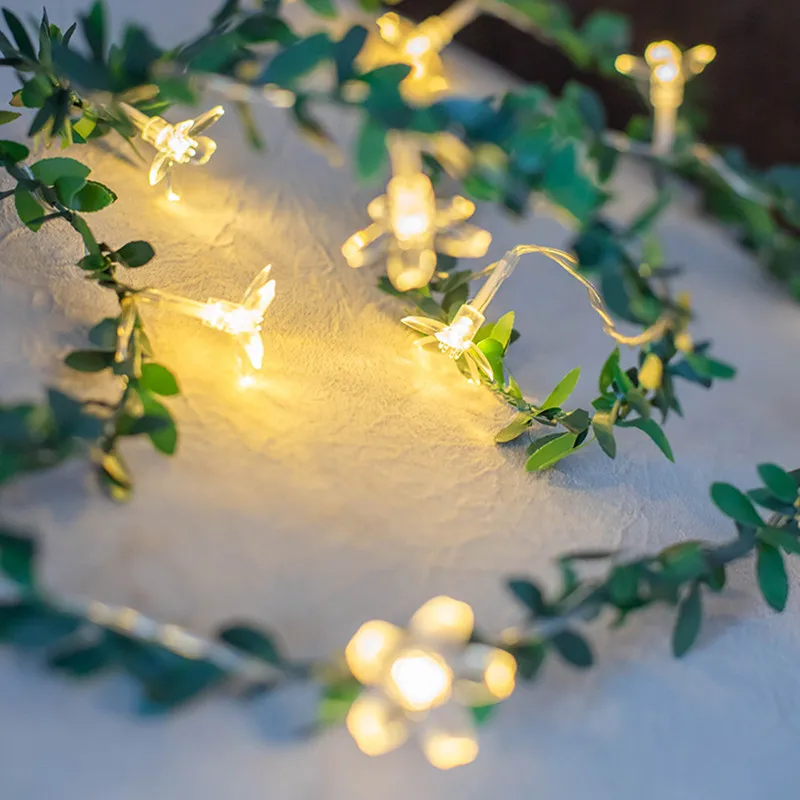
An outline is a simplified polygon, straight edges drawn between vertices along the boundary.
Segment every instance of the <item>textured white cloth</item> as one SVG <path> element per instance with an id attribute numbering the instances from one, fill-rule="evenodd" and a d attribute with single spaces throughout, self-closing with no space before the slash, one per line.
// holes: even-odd
<path id="1" fill-rule="evenodd" d="M 213 131 L 221 147 L 206 169 L 181 168 L 176 175 L 186 203 L 170 207 L 147 185 L 145 169 L 98 150 L 76 151 L 121 198 L 91 221 L 113 246 L 139 237 L 153 242 L 158 257 L 132 279 L 195 297 L 237 299 L 255 272 L 271 261 L 279 290 L 266 325 L 265 385 L 243 393 L 232 382 L 233 351 L 222 335 L 154 311 L 147 321 L 159 357 L 177 372 L 184 394 L 173 403 L 182 438 L 177 458 L 163 459 L 143 441 L 125 446 L 138 485 L 131 505 L 117 508 L 100 496 L 84 465 L 75 463 L 14 485 L 3 493 L 3 518 L 22 522 L 42 536 L 45 579 L 53 589 L 131 605 L 150 615 L 207 633 L 227 619 L 249 617 L 273 629 L 296 657 L 322 657 L 342 647 L 363 620 L 378 617 L 401 623 L 427 598 L 444 592 L 474 604 L 480 629 L 494 633 L 519 617 L 502 584 L 509 573 L 553 577 L 551 557 L 575 547 L 622 547 L 642 553 L 688 537 L 722 540 L 733 532 L 707 500 L 713 479 L 755 485 L 754 464 L 767 460 L 797 467 L 800 313 L 716 225 L 700 218 L 689 194 L 670 209 L 661 227 L 670 261 L 682 262 L 698 316 L 696 336 L 713 335 L 717 354 L 739 367 L 739 378 L 708 392 L 682 385 L 686 418 L 667 425 L 678 463 L 672 466 L 638 431 L 621 432 L 616 462 L 593 447 L 543 475 L 526 475 L 522 449 L 495 447 L 492 434 L 511 416 L 487 392 L 470 388 L 445 358 L 419 355 L 399 320 L 403 308 L 374 289 L 375 274 L 348 269 L 338 250 L 344 238 L 366 222 L 365 205 L 381 187 L 358 187 L 349 169 L 335 169 L 298 138 L 284 111 L 264 109 L 257 114 L 270 145 L 266 155 L 250 152 L 231 113 Z M 593 631 L 599 667 L 582 674 L 551 660 L 535 687 L 521 687 L 482 731 L 478 762 L 446 774 L 434 770 L 412 744 L 380 760 L 362 756 L 343 729 L 315 740 L 281 745 L 268 741 L 257 709 L 218 697 L 162 721 L 138 718 L 130 685 L 117 678 L 77 688 L 26 657 L 0 648 L 0 797 L 16 800 L 123 800 L 144 798 L 336 800 L 459 798 L 658 800 L 788 796 L 797 780 L 800 591 L 794 591 L 784 616 L 771 615 L 757 595 L 751 564 L 735 568 L 726 594 L 707 603 L 709 616 L 696 650 L 679 663 L 669 656 L 670 613 L 652 610 L 620 632 Z M 0 399 L 30 398 L 54 382 L 76 392 L 108 392 L 107 379 L 69 375 L 60 360 L 115 304 L 71 266 L 82 254 L 76 235 L 59 224 L 28 233 L 5 202 L 0 225 Z M 611 348 L 579 287 L 547 261 L 526 260 L 493 303 L 493 314 L 514 308 L 522 338 L 512 349 L 510 364 L 525 393 L 541 397 L 574 365 L 585 367 L 575 398 L 591 400 L 600 365 Z M 115 25 L 130 17 L 146 22 L 164 45 L 189 37 L 211 13 L 212 0 L 112 1 Z M 487 206 L 476 217 L 494 236 L 491 259 L 518 243 L 564 244 L 570 234 L 544 213 L 520 223 Z M 464 89 L 479 94 L 502 89 L 512 81 L 473 56 L 452 54 Z M 630 218 L 651 194 L 644 171 L 630 163 L 616 184 L 618 218 Z M 77 1 L 48 3 L 51 19 L 66 26 Z M 327 115 L 340 141 L 349 147 L 355 121 Z M 12 0 L 11 6 L 25 14 L 39 12 L 28 0 Z M 4 73 L 2 95 L 14 87 Z"/>

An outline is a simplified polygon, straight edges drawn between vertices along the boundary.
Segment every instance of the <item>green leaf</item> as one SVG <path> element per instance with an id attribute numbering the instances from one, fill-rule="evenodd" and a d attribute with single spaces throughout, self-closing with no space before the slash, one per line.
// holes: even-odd
<path id="1" fill-rule="evenodd" d="M 107 668 L 116 660 L 116 652 L 111 638 L 104 634 L 98 642 L 92 644 L 80 645 L 61 650 L 49 658 L 49 666 L 74 678 L 82 678 L 95 675 Z"/>
<path id="2" fill-rule="evenodd" d="M 117 317 L 109 317 L 102 320 L 90 329 L 88 336 L 90 342 L 99 348 L 106 350 L 115 350 L 117 342 L 117 328 L 119 321 Z"/>
<path id="3" fill-rule="evenodd" d="M 156 680 L 145 684 L 145 702 L 141 710 L 147 713 L 163 713 L 196 699 L 199 695 L 222 682 L 228 676 L 221 668 L 212 662 L 198 659 L 191 659 L 163 674 Z"/>
<path id="4" fill-rule="evenodd" d="M 57 611 L 39 602 L 25 601 L 13 605 L 0 606 L 0 640 L 6 640 L 24 648 L 38 648 L 54 645 L 60 640 L 74 633 L 81 624 L 83 620 L 73 615 Z"/>
<path id="5" fill-rule="evenodd" d="M 20 20 L 9 9 L 3 9 L 2 13 L 9 28 L 13 36 L 17 46 L 21 54 L 31 61 L 36 62 L 36 53 L 33 44 Z"/>
<path id="6" fill-rule="evenodd" d="M 4 110 L 0 110 L 0 125 L 7 124 L 20 117 L 21 113 Z"/>
<path id="7" fill-rule="evenodd" d="M 529 415 L 522 412 L 519 412 L 510 423 L 495 435 L 495 443 L 507 443 L 516 439 L 524 433 L 531 427 L 532 419 Z"/>
<path id="8" fill-rule="evenodd" d="M 592 419 L 592 428 L 599 444 L 608 457 L 614 459 L 616 454 L 616 444 L 613 432 L 613 419 L 611 413 L 607 412 L 597 411 Z"/>
<path id="9" fill-rule="evenodd" d="M 683 656 L 692 646 L 696 640 L 701 627 L 702 617 L 702 597 L 699 583 L 695 582 L 688 593 L 678 607 L 678 613 L 672 639 L 672 646 L 673 654 L 677 657 Z"/>
<path id="10" fill-rule="evenodd" d="M 535 615 L 539 615 L 547 611 L 547 605 L 540 589 L 529 580 L 521 579 L 510 579 L 507 584 L 509 589 L 521 603 L 529 609 Z"/>
<path id="11" fill-rule="evenodd" d="M 92 54 L 95 61 L 99 62 L 103 62 L 105 57 L 105 29 L 104 8 L 103 3 L 98 0 L 91 8 L 89 14 L 85 16 L 81 16 L 80 21 L 83 32 Z"/>
<path id="12" fill-rule="evenodd" d="M 385 144 L 386 128 L 367 116 L 362 126 L 356 142 L 356 169 L 358 177 L 363 181 L 374 176 L 380 171 L 387 159 L 388 152 Z"/>
<path id="13" fill-rule="evenodd" d="M 583 409 L 577 409 L 562 417 L 558 418 L 559 423 L 569 430 L 574 433 L 581 433 L 587 430 L 591 423 L 591 419 L 587 411 Z"/>
<path id="14" fill-rule="evenodd" d="M 14 534 L 0 531 L 0 570 L 10 579 L 16 583 L 30 589 L 34 583 L 34 571 L 36 552 L 34 540 Z"/>
<path id="15" fill-rule="evenodd" d="M 492 338 L 487 338 L 478 343 L 478 347 L 484 354 L 492 367 L 495 382 L 502 385 L 504 380 L 503 359 L 503 346 L 496 340 Z"/>
<path id="16" fill-rule="evenodd" d="M 319 33 L 300 40 L 279 52 L 268 65 L 261 78 L 266 83 L 274 83 L 280 86 L 290 87 L 297 79 L 310 72 L 331 55 L 332 49 L 331 42 L 326 33 Z"/>
<path id="17" fill-rule="evenodd" d="M 148 435 L 155 448 L 167 455 L 173 455 L 177 449 L 178 433 L 173 419 L 168 409 L 154 398 L 152 394 L 143 386 L 139 386 L 136 391 L 142 403 L 145 416 L 150 416 L 163 419 L 170 424 L 159 430 L 150 432 Z"/>
<path id="18" fill-rule="evenodd" d="M 758 472 L 763 482 L 773 495 L 780 500 L 792 505 L 798 499 L 798 487 L 794 479 L 785 471 L 777 465 L 765 463 L 758 466 Z"/>
<path id="19" fill-rule="evenodd" d="M 760 527 L 764 524 L 749 498 L 731 484 L 717 482 L 712 484 L 710 491 L 712 500 L 724 514 L 742 524 L 749 526 Z"/>
<path id="20" fill-rule="evenodd" d="M 575 448 L 576 435 L 571 432 L 559 434 L 554 434 L 552 438 L 542 444 L 533 451 L 526 463 L 526 470 L 530 472 L 542 470 L 552 466 L 573 452 Z M 535 444 L 543 440 L 539 439 Z M 544 439 L 549 437 L 541 437 Z"/>
<path id="21" fill-rule="evenodd" d="M 54 186 L 58 199 L 62 204 L 68 207 L 73 200 L 76 193 L 80 191 L 85 186 L 86 182 L 83 178 L 65 176 L 56 180 Z"/>
<path id="22" fill-rule="evenodd" d="M 783 558 L 779 550 L 761 540 L 757 545 L 757 576 L 760 589 L 765 600 L 770 607 L 779 612 L 784 610 L 788 597 L 789 586 Z"/>
<path id="23" fill-rule="evenodd" d="M 673 462 L 675 461 L 671 446 L 661 426 L 653 418 L 641 419 L 624 420 L 617 422 L 618 426 L 624 428 L 635 428 L 640 430 L 647 434 L 669 460 Z"/>
<path id="24" fill-rule="evenodd" d="M 177 381 L 173 374 L 165 367 L 159 364 L 150 362 L 143 365 L 140 383 L 144 387 L 155 394 L 165 396 L 178 395 L 180 391 Z"/>
<path id="25" fill-rule="evenodd" d="M 694 353 L 685 353 L 685 360 L 689 365 L 699 376 L 709 379 L 715 378 L 722 379 L 732 379 L 736 374 L 736 369 L 725 363 L 696 352 Z"/>
<path id="26" fill-rule="evenodd" d="M 86 185 L 73 197 L 72 201 L 68 207 L 74 210 L 82 212 L 95 212 L 101 210 L 116 201 L 117 195 L 111 190 L 98 182 L 92 181 L 87 181 Z"/>
<path id="27" fill-rule="evenodd" d="M 335 19 L 337 16 L 337 11 L 335 6 L 331 0 L 305 0 L 306 4 L 316 13 L 324 18 L 331 19 Z"/>
<path id="28" fill-rule="evenodd" d="M 114 353 L 112 352 L 97 350 L 83 350 L 70 352 L 65 359 L 65 364 L 72 369 L 82 372 L 89 373 L 99 372 L 105 369 L 112 367 L 114 363 Z"/>
<path id="29" fill-rule="evenodd" d="M 87 271 L 97 271 L 106 269 L 109 265 L 107 258 L 98 252 L 96 253 L 92 253 L 80 259 L 77 266 Z"/>
<path id="30" fill-rule="evenodd" d="M 366 28 L 357 25 L 350 28 L 342 39 L 334 45 L 334 58 L 336 66 L 337 80 L 340 85 L 353 77 L 354 73 L 353 65 L 367 38 L 368 32 Z"/>
<path id="31" fill-rule="evenodd" d="M 542 642 L 534 641 L 530 642 L 525 642 L 509 647 L 509 651 L 513 655 L 517 662 L 518 674 L 524 680 L 529 681 L 534 680 L 547 657 L 547 650 Z"/>
<path id="32" fill-rule="evenodd" d="M 515 318 L 515 313 L 511 311 L 503 315 L 493 326 L 491 334 L 491 338 L 497 340 L 502 346 L 505 351 L 508 347 L 511 339 Z"/>
<path id="33" fill-rule="evenodd" d="M 42 217 L 44 214 L 44 209 L 29 191 L 28 191 L 17 185 L 14 195 L 16 211 L 21 221 L 32 231 L 38 231 L 41 227 L 43 223 Z"/>
<path id="34" fill-rule="evenodd" d="M 13 163 L 17 163 L 26 159 L 29 154 L 29 149 L 21 143 L 8 140 L 0 140 L 0 159 L 7 162 Z"/>
<path id="35" fill-rule="evenodd" d="M 541 405 L 541 410 L 545 410 L 561 407 L 573 392 L 579 379 L 581 371 L 581 367 L 576 367 L 566 374 L 556 386 Z"/>
<path id="36" fill-rule="evenodd" d="M 133 241 L 124 245 L 115 252 L 115 257 L 121 261 L 126 267 L 133 268 L 139 267 L 145 265 L 154 257 L 155 253 L 151 245 L 145 241 Z"/>
<path id="37" fill-rule="evenodd" d="M 587 668 L 593 665 L 593 657 L 591 649 L 587 642 L 583 637 L 571 630 L 566 630 L 556 634 L 552 637 L 551 641 L 561 657 L 568 663 L 579 668 Z"/>
<path id="38" fill-rule="evenodd" d="M 796 555 L 800 555 L 800 540 L 785 529 L 769 526 L 765 526 L 757 531 L 757 538 L 775 548 L 779 548 L 790 554 Z"/>
<path id="39" fill-rule="evenodd" d="M 90 173 L 90 169 L 80 162 L 70 158 L 60 157 L 54 157 L 41 160 L 31 165 L 31 169 L 36 179 L 49 186 L 54 185 L 60 178 L 72 178 L 85 180 Z"/>
<path id="40" fill-rule="evenodd" d="M 243 624 L 239 624 L 224 627 L 219 633 L 219 638 L 232 647 L 254 657 L 274 665 L 279 665 L 282 660 L 279 650 L 272 638 L 254 626 Z"/>

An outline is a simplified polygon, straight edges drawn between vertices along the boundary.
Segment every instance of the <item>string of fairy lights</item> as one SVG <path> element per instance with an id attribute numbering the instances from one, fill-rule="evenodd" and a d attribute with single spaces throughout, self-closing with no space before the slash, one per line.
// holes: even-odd
<path id="1" fill-rule="evenodd" d="M 345 724 L 359 748 L 368 755 L 379 755 L 397 748 L 414 732 L 429 763 L 443 770 L 474 761 L 480 747 L 471 709 L 501 702 L 514 692 L 517 663 L 508 651 L 472 640 L 475 615 L 469 605 L 449 597 L 435 597 L 416 611 L 406 629 L 376 619 L 361 626 L 344 650 L 348 671 L 366 687 L 350 707 Z M 387 139 L 391 173 L 385 192 L 370 202 L 365 211 L 372 222 L 348 238 L 340 247 L 345 260 L 353 269 L 384 262 L 389 281 L 399 292 L 426 288 L 437 275 L 437 254 L 470 259 L 485 257 L 492 240 L 491 233 L 470 222 L 476 205 L 463 196 L 440 198 L 424 167 L 424 154 L 432 148 L 448 149 L 449 140 L 394 131 Z M 458 307 L 449 324 L 427 316 L 406 316 L 401 322 L 423 335 L 416 346 L 434 345 L 446 356 L 461 363 L 469 380 L 476 384 L 494 381 L 492 365 L 474 340 L 486 320 L 487 308 L 503 283 L 511 277 L 522 255 L 543 255 L 583 285 L 607 335 L 619 344 L 635 347 L 660 339 L 670 331 L 679 350 L 692 350 L 692 341 L 687 329 L 688 301 L 679 313 L 665 312 L 638 335 L 628 336 L 619 331 L 595 286 L 578 271 L 575 256 L 562 250 L 533 244 L 516 246 L 479 273 L 487 276 L 474 297 Z M 378 18 L 376 31 L 358 57 L 364 69 L 403 62 L 412 68 L 401 89 L 408 100 L 423 106 L 447 91 L 449 83 L 440 54 L 462 27 L 486 8 L 476 0 L 462 0 L 443 13 L 415 24 L 392 12 Z M 115 359 L 124 363 L 139 304 L 158 303 L 234 337 L 239 354 L 240 386 L 252 386 L 263 363 L 265 315 L 276 294 L 269 265 L 256 276 L 239 302 L 211 298 L 204 303 L 156 289 L 133 290 L 121 305 Z M 677 117 L 686 81 L 698 74 L 715 58 L 715 48 L 703 44 L 682 53 L 672 42 L 662 41 L 649 44 L 642 58 L 622 54 L 615 63 L 618 70 L 644 87 L 653 110 L 653 138 L 648 150 L 655 156 L 666 157 L 674 148 Z M 205 133 L 225 112 L 219 105 L 196 118 L 174 124 L 124 103 L 119 106 L 135 127 L 141 140 L 156 150 L 147 176 L 152 186 L 162 185 L 170 202 L 181 200 L 172 175 L 178 166 L 207 164 L 218 147 Z M 175 640 L 180 631 L 148 623 L 130 609 L 116 609 L 95 603 L 89 616 L 95 622 L 123 631 L 146 627 L 146 638 Z M 662 360 L 649 354 L 641 368 L 642 385 L 656 387 L 661 381 Z M 250 90 L 218 76 L 207 81 L 239 101 Z M 279 105 L 285 101 L 287 92 L 269 91 L 266 97 Z M 183 636 L 182 647 L 199 645 Z"/>

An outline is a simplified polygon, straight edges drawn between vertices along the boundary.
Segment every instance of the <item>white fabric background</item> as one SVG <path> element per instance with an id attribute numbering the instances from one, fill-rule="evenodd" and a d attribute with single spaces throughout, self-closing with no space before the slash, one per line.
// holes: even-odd
<path id="1" fill-rule="evenodd" d="M 145 170 L 102 151 L 79 152 L 121 199 L 92 220 L 109 243 L 148 238 L 159 254 L 135 279 L 202 299 L 212 295 L 235 299 L 264 263 L 273 263 L 279 293 L 268 318 L 264 385 L 245 394 L 232 387 L 232 352 L 222 336 L 156 313 L 149 322 L 159 356 L 177 370 L 185 394 L 173 403 L 183 437 L 176 459 L 160 458 L 143 441 L 125 448 L 139 485 L 133 503 L 120 509 L 100 497 L 84 465 L 72 464 L 4 490 L 3 515 L 41 533 L 46 581 L 55 589 L 135 606 L 147 614 L 206 633 L 231 617 L 248 617 L 270 626 L 297 657 L 324 656 L 343 646 L 362 620 L 378 617 L 401 623 L 427 598 L 445 592 L 473 603 L 482 629 L 497 632 L 519 613 L 502 587 L 507 574 L 552 575 L 551 557 L 574 547 L 620 546 L 641 553 L 684 538 L 725 539 L 732 531 L 707 500 L 711 480 L 754 485 L 754 464 L 766 460 L 798 466 L 797 404 L 800 312 L 716 226 L 700 218 L 691 196 L 683 192 L 661 226 L 670 258 L 688 266 L 685 280 L 699 315 L 696 334 L 716 337 L 716 353 L 739 366 L 739 378 L 707 392 L 683 386 L 686 420 L 673 419 L 668 429 L 678 460 L 673 466 L 640 433 L 623 431 L 615 463 L 594 447 L 545 475 L 526 475 L 522 449 L 494 447 L 491 436 L 509 415 L 486 392 L 470 389 L 444 358 L 417 356 L 410 334 L 397 323 L 402 308 L 374 288 L 374 274 L 349 270 L 339 253 L 340 242 L 367 219 L 363 208 L 380 187 L 361 187 L 298 139 L 284 112 L 264 109 L 258 115 L 271 149 L 261 156 L 247 149 L 232 113 L 215 128 L 219 151 L 206 170 L 183 169 L 178 177 L 187 202 L 172 208 L 147 186 Z M 799 777 L 798 683 L 800 592 L 795 591 L 782 618 L 769 613 L 757 595 L 750 563 L 733 569 L 730 591 L 708 603 L 709 616 L 697 650 L 678 663 L 669 656 L 670 614 L 653 610 L 619 633 L 593 632 L 600 666 L 584 674 L 551 661 L 535 687 L 522 686 L 483 731 L 478 762 L 446 774 L 429 767 L 413 744 L 378 760 L 362 756 L 343 729 L 311 741 L 278 745 L 267 738 L 259 711 L 218 697 L 162 721 L 138 718 L 132 688 L 120 678 L 76 686 L 12 651 L 0 650 L 0 796 L 9 800 L 218 797 L 326 800 L 381 798 L 596 798 L 608 800 L 789 797 Z M 108 385 L 68 375 L 60 360 L 114 304 L 71 266 L 81 254 L 76 236 L 57 225 L 31 235 L 5 203 L 0 214 L 0 396 L 4 402 L 37 395 L 49 383 L 102 394 Z M 497 314 L 514 307 L 522 335 L 510 363 L 525 392 L 541 396 L 574 364 L 586 368 L 576 396 L 587 402 L 609 345 L 580 288 L 550 264 L 525 261 L 491 307 Z M 114 21 L 143 20 L 164 45 L 189 37 L 210 15 L 212 0 L 113 2 Z M 487 206 L 478 219 L 493 232 L 492 259 L 520 241 L 562 245 L 569 234 L 545 213 L 520 223 Z M 511 81 L 488 65 L 456 51 L 451 58 L 467 92 L 496 92 Z M 616 187 L 618 217 L 629 218 L 650 196 L 645 173 L 628 164 Z M 50 19 L 66 26 L 79 2 L 49 2 Z M 351 141 L 354 121 L 330 118 L 344 145 Z M 17 0 L 10 6 L 27 14 L 38 13 L 38 4 Z M 2 96 L 12 89 L 11 75 L 2 75 Z"/>

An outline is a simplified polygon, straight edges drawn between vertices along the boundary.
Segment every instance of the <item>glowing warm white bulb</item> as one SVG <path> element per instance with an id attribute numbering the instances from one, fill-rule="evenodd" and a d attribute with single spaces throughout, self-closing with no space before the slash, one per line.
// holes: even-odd
<path id="1" fill-rule="evenodd" d="M 412 246 L 420 246 L 428 244 L 433 237 L 436 208 L 435 196 L 430 179 L 421 172 L 408 176 L 398 176 L 391 179 L 387 187 L 387 194 L 390 224 L 394 235 L 401 244 Z"/>
<path id="2" fill-rule="evenodd" d="M 498 700 L 503 700 L 512 694 L 515 688 L 517 665 L 515 659 L 507 652 L 493 647 L 483 673 L 483 680 L 490 693 Z"/>
<path id="3" fill-rule="evenodd" d="M 439 769 L 445 770 L 468 764 L 475 760 L 479 751 L 478 741 L 471 735 L 455 735 L 445 732 L 436 732 L 424 738 L 422 744 L 424 754 L 430 763 Z"/>
<path id="4" fill-rule="evenodd" d="M 198 134 L 210 127 L 224 115 L 223 106 L 216 106 L 196 119 L 190 119 L 173 125 L 157 115 L 149 117 L 130 105 L 122 103 L 122 108 L 139 130 L 141 138 L 157 150 L 148 174 L 150 184 L 154 186 L 166 179 L 166 197 L 172 202 L 180 201 L 180 195 L 172 189 L 172 169 L 177 164 L 187 164 L 202 165 L 208 162 L 217 149 L 216 141 L 208 137 Z"/>
<path id="5" fill-rule="evenodd" d="M 390 682 L 388 687 L 402 706 L 411 711 L 425 711 L 447 700 L 452 689 L 452 672 L 442 658 L 434 653 L 419 649 L 413 649 L 401 653 L 393 662 L 389 674 Z"/>
<path id="6" fill-rule="evenodd" d="M 392 706 L 382 697 L 370 694 L 363 694 L 355 700 L 348 713 L 346 720 L 346 726 L 361 751 L 370 756 L 382 755 L 400 746 L 407 737 L 407 728 L 404 720 L 396 715 Z"/>
<path id="7" fill-rule="evenodd" d="M 257 370 L 262 368 L 264 351 L 261 335 L 265 314 L 275 296 L 275 280 L 270 278 L 271 265 L 267 265 L 255 278 L 245 292 L 241 303 L 212 299 L 205 303 L 198 302 L 185 297 L 152 289 L 139 290 L 133 296 L 137 299 L 174 306 L 183 313 L 198 319 L 208 326 L 234 336 L 246 357 L 246 361 L 250 368 Z"/>
<path id="8" fill-rule="evenodd" d="M 436 639 L 440 641 L 459 642 L 467 642 L 472 632 L 474 624 L 474 612 L 469 604 L 447 596 L 438 596 L 428 601 L 419 608 L 411 618 L 410 627 L 414 634 L 427 639 Z"/>
<path id="9" fill-rule="evenodd" d="M 349 642 L 345 651 L 345 657 L 348 667 L 354 676 L 361 682 L 367 684 L 375 683 L 382 677 L 388 659 L 398 646 L 403 636 L 402 631 L 395 626 L 381 620 L 374 620 L 363 624 Z"/>
<path id="10" fill-rule="evenodd" d="M 643 60 L 628 54 L 619 55 L 615 62 L 616 69 L 621 73 L 632 77 L 642 82 L 649 81 L 649 96 L 654 112 L 653 151 L 659 155 L 667 155 L 672 149 L 675 138 L 677 110 L 683 102 L 685 82 L 700 72 L 716 57 L 716 50 L 710 45 L 699 45 L 683 53 L 672 41 L 664 40 L 651 43 L 646 48 Z"/>

